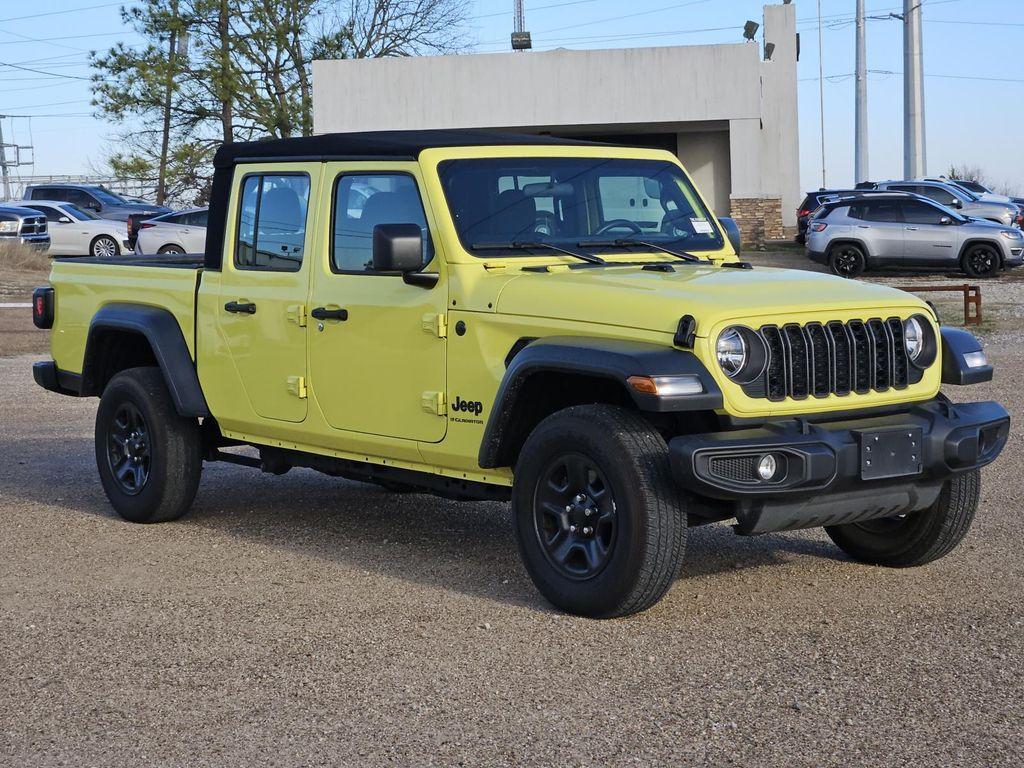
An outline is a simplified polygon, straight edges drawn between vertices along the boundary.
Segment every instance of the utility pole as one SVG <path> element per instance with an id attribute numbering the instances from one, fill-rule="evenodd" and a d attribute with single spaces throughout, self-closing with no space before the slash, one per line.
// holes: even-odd
<path id="1" fill-rule="evenodd" d="M 927 174 L 923 74 L 922 18 L 921 0 L 904 0 L 903 24 L 904 30 L 904 178 L 909 179 L 921 178 Z"/>
<path id="2" fill-rule="evenodd" d="M 532 42 L 530 34 L 525 28 L 525 21 L 524 4 L 523 0 L 514 0 L 514 28 L 511 38 L 511 46 L 513 50 L 518 52 L 532 48 Z"/>
<path id="3" fill-rule="evenodd" d="M 822 28 L 821 5 L 821 0 L 817 0 L 818 26 L 819 66 L 819 101 L 820 111 L 821 145 L 822 183 L 822 189 L 827 188 L 826 179 L 826 162 L 825 139 L 824 110 L 824 90 Z"/>
<path id="4" fill-rule="evenodd" d="M 865 8 L 865 0 L 856 0 L 856 51 L 855 86 L 855 184 L 869 180 L 867 105 L 866 27 Z"/>
<path id="5" fill-rule="evenodd" d="M 5 115 L 0 115 L 0 173 L 2 176 L 3 200 L 10 200 L 10 190 L 9 167 L 6 154 L 6 147 L 3 136 L 2 125 Z"/>

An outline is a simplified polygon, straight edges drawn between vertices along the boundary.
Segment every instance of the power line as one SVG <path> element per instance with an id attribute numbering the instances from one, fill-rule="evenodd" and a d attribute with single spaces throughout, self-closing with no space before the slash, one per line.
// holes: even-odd
<path id="1" fill-rule="evenodd" d="M 566 6 L 597 2 L 600 0 L 569 0 L 566 2 L 561 2 L 540 6 L 533 7 L 525 9 L 532 13 L 537 11 Z M 491 13 L 470 17 L 471 20 L 499 17 L 505 17 L 511 15 L 512 11 L 501 11 L 503 12 Z"/>
<path id="2" fill-rule="evenodd" d="M 62 10 L 28 15 L 16 17 L 11 17 L 0 19 L 0 23 L 4 23 L 12 21 L 27 20 L 56 15 L 63 15 L 71 13 L 123 5 L 123 1 L 96 5 Z"/>
<path id="3" fill-rule="evenodd" d="M 56 73 L 17 65 L 0 61 L 0 66 L 9 67 L 20 70 L 54 77 L 87 81 L 92 79 L 88 77 Z"/>

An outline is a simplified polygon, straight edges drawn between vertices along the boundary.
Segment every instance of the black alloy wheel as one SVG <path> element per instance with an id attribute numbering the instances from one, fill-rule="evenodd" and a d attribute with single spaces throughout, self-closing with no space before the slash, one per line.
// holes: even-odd
<path id="1" fill-rule="evenodd" d="M 963 270 L 970 276 L 979 278 L 994 276 L 1000 269 L 1000 255 L 993 246 L 985 244 L 976 244 L 969 247 L 963 258 Z"/>
<path id="2" fill-rule="evenodd" d="M 148 481 L 151 467 L 151 458 L 148 427 L 144 418 L 138 408 L 132 402 L 123 402 L 119 406 L 109 427 L 107 439 L 107 460 L 111 473 L 123 493 L 133 496 L 141 492 Z"/>
<path id="3" fill-rule="evenodd" d="M 854 278 L 858 276 L 865 270 L 866 262 L 863 252 L 858 246 L 850 244 L 841 244 L 832 250 L 830 258 L 830 266 L 834 274 L 847 278 Z"/>
<path id="4" fill-rule="evenodd" d="M 555 458 L 537 484 L 534 501 L 534 527 L 538 542 L 547 559 L 558 572 L 570 579 L 589 579 L 599 574 L 608 563 L 616 542 L 617 521 L 614 494 L 607 480 L 594 462 L 582 454 L 570 453 Z"/>

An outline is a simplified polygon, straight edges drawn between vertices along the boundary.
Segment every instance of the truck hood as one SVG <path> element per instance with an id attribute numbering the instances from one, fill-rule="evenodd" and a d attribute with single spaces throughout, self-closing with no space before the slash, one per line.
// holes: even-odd
<path id="1" fill-rule="evenodd" d="M 823 321 L 838 312 L 925 308 L 926 304 L 910 294 L 893 288 L 806 271 L 756 267 L 750 270 L 681 264 L 672 272 L 644 270 L 640 267 L 585 268 L 542 273 L 526 273 L 506 283 L 495 306 L 499 313 L 549 318 L 672 333 L 683 315 L 692 315 L 697 321 L 697 335 L 707 335 L 718 322 L 763 318 L 776 323 L 779 316 L 805 312 Z"/>

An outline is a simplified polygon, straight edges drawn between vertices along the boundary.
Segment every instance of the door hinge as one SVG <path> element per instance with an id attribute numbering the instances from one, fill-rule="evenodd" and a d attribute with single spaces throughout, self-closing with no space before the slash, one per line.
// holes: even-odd
<path id="1" fill-rule="evenodd" d="M 307 395 L 307 391 L 305 379 L 303 376 L 289 376 L 287 379 L 287 391 L 300 399 L 306 399 Z"/>
<path id="2" fill-rule="evenodd" d="M 444 314 L 436 313 L 430 313 L 422 315 L 422 327 L 424 331 L 435 335 L 439 338 L 446 338 L 447 334 L 447 320 Z"/>
<path id="3" fill-rule="evenodd" d="M 287 307 L 286 314 L 288 320 L 294 322 L 300 327 L 306 327 L 307 323 L 307 317 L 306 306 L 303 304 L 299 304 L 295 305 L 290 305 Z"/>
<path id="4" fill-rule="evenodd" d="M 445 393 L 440 391 L 427 391 L 422 393 L 421 398 L 421 403 L 422 409 L 426 412 L 441 416 L 445 415 L 447 411 L 445 397 Z"/>

